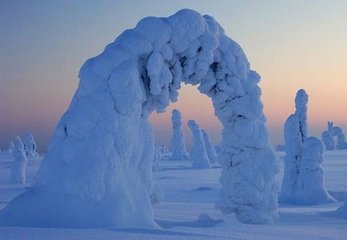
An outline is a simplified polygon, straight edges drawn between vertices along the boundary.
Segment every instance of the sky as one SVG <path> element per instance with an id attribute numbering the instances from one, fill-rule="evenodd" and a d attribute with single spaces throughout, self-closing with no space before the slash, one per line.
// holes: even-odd
<path id="1" fill-rule="evenodd" d="M 138 21 L 147 16 L 168 16 L 183 8 L 189 8 L 212 16 L 222 25 L 227 35 L 240 44 L 247 56 L 253 70 L 257 71 L 261 76 L 262 99 L 271 141 L 275 145 L 283 142 L 283 125 L 286 119 L 294 110 L 294 98 L 297 90 L 304 88 L 309 96 L 308 122 L 311 135 L 319 136 L 326 127 L 328 120 L 333 121 L 347 132 L 347 77 L 345 73 L 347 62 L 347 1 L 333 0 L 242 0 L 165 1 L 155 0 L 142 1 L 80 0 L 46 0 L 0 0 L 0 148 L 5 148 L 10 140 L 28 130 L 34 133 L 41 151 L 45 151 L 58 120 L 67 109 L 78 84 L 78 71 L 85 60 L 97 55 L 124 30 L 134 27 Z M 212 103 L 209 98 L 199 93 L 195 87 L 184 86 L 180 92 L 178 102 L 169 106 L 167 112 L 159 115 L 153 114 L 150 118 L 158 143 L 171 144 L 171 130 L 170 115 L 173 108 L 181 110 L 184 122 L 184 130 L 189 146 L 191 137 L 186 125 L 186 120 L 195 119 L 201 127 L 208 130 L 215 144 L 220 141 L 221 126 L 213 113 Z"/>

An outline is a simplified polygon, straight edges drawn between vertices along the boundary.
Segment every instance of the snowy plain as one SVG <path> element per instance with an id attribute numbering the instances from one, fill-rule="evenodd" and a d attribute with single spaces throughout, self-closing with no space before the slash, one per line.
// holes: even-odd
<path id="1" fill-rule="evenodd" d="M 233 214 L 224 216 L 219 209 L 215 209 L 215 203 L 218 198 L 220 187 L 219 179 L 221 168 L 216 165 L 209 169 L 192 169 L 190 161 L 176 161 L 165 160 L 158 161 L 162 170 L 154 173 L 154 179 L 158 182 L 165 193 L 163 201 L 154 205 L 154 213 L 156 221 L 161 228 L 155 229 L 78 229 L 46 228 L 0 227 L 0 239 L 10 240 L 15 239 L 126 239 L 250 239 L 289 239 L 347 239 L 347 219 L 343 219 L 333 216 L 332 212 L 342 205 L 341 201 L 347 197 L 347 150 L 338 150 L 334 151 L 325 151 L 323 166 L 325 173 L 325 182 L 327 190 L 340 202 L 313 206 L 279 205 L 279 219 L 274 225 L 254 225 L 239 223 Z M 10 168 L 12 163 L 11 159 L 0 158 L 0 208 L 4 207 L 12 199 L 19 194 L 29 189 L 39 167 L 40 159 L 29 163 L 27 170 L 28 184 L 11 184 L 10 179 Z M 281 168 L 279 182 L 283 174 L 283 152 L 276 152 Z"/>

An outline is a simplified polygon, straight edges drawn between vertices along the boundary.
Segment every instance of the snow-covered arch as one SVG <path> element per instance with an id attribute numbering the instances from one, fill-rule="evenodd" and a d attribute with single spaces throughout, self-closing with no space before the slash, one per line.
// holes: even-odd
<path id="1" fill-rule="evenodd" d="M 261 91 L 257 85 L 260 79 L 259 75 L 251 70 L 245 55 L 239 45 L 225 35 L 220 25 L 211 16 L 202 16 L 193 10 L 182 10 L 167 18 L 148 17 L 140 21 L 135 28 L 124 32 L 98 56 L 88 60 L 81 69 L 79 86 L 69 108 L 58 124 L 46 156 L 42 163 L 36 184 L 30 190 L 12 201 L 0 213 L 0 225 L 7 225 L 67 227 L 151 227 L 155 226 L 148 192 L 151 184 L 151 172 L 154 149 L 152 130 L 147 120 L 149 114 L 154 111 L 164 111 L 171 101 L 176 101 L 181 82 L 197 85 L 200 92 L 212 97 L 215 113 L 224 126 L 220 159 L 223 169 L 221 178 L 222 190 L 218 206 L 225 212 L 235 212 L 239 220 L 248 223 L 261 223 L 270 222 L 276 217 L 277 199 L 277 191 L 274 176 L 278 172 L 274 154 L 269 144 L 262 104 L 260 100 Z"/>

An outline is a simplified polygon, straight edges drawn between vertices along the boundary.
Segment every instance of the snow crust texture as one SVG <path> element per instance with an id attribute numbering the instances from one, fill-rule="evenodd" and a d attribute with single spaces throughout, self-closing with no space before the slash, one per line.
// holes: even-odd
<path id="1" fill-rule="evenodd" d="M 192 147 L 192 149 L 190 155 L 190 159 L 192 162 L 192 168 L 209 168 L 211 167 L 204 143 L 204 140 L 202 132 L 198 124 L 193 120 L 188 120 L 188 125 L 191 130 L 193 138 Z"/>
<path id="2" fill-rule="evenodd" d="M 172 112 L 172 123 L 173 127 L 172 148 L 172 154 L 171 159 L 174 160 L 185 160 L 189 159 L 186 148 L 185 141 L 182 129 L 182 119 L 181 114 L 178 109 L 174 109 Z"/>
<path id="3" fill-rule="evenodd" d="M 285 145 L 284 172 L 280 197 L 280 202 L 292 204 L 302 204 L 307 205 L 334 202 L 335 200 L 329 195 L 324 186 L 324 181 L 323 170 L 321 166 L 323 159 L 324 145 L 318 138 L 312 137 L 308 137 L 307 116 L 307 112 L 308 96 L 305 91 L 306 90 L 301 89 L 296 93 L 295 103 L 296 109 L 295 113 L 289 116 L 285 124 L 284 137 L 285 135 Z"/>
<path id="4" fill-rule="evenodd" d="M 41 165 L 36 183 L 31 190 L 21 195 L 9 203 L 0 213 L 0 225 L 38 226 L 43 227 L 108 227 L 115 228 L 138 227 L 156 227 L 153 217 L 150 196 L 154 147 L 152 130 L 147 120 L 149 114 L 154 111 L 161 112 L 172 102 L 177 100 L 178 91 L 182 82 L 197 85 L 200 92 L 212 98 L 216 115 L 224 126 L 220 158 L 223 169 L 221 179 L 222 188 L 221 199 L 217 205 L 226 213 L 235 212 L 238 219 L 246 223 L 271 223 L 276 216 L 277 202 L 277 191 L 275 177 L 278 171 L 274 153 L 269 143 L 258 84 L 260 77 L 257 73 L 251 70 L 246 57 L 239 45 L 225 35 L 220 25 L 210 16 L 203 16 L 193 10 L 182 10 L 167 18 L 147 17 L 139 22 L 134 29 L 126 30 L 99 55 L 86 61 L 79 72 L 80 83 L 69 108 L 62 117 L 56 129 L 47 153 Z"/>

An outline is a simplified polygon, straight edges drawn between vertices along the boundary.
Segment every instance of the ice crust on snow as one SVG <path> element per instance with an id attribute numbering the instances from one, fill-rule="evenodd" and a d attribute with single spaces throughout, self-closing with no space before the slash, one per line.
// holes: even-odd
<path id="1" fill-rule="evenodd" d="M 314 137 L 308 137 L 307 116 L 307 112 L 308 96 L 305 91 L 306 90 L 301 89 L 296 93 L 295 104 L 296 109 L 295 113 L 289 116 L 285 124 L 284 130 L 285 142 L 284 175 L 282 183 L 282 187 L 280 195 L 280 202 L 292 204 L 303 204 L 307 205 L 331 202 L 335 201 L 328 193 L 325 189 L 323 171 L 321 164 L 323 161 L 323 154 L 324 148 L 322 142 L 318 139 Z"/>
<path id="2" fill-rule="evenodd" d="M 191 130 L 193 138 L 192 147 L 192 149 L 190 153 L 190 159 L 192 162 L 192 168 L 209 168 L 211 167 L 204 143 L 204 140 L 202 132 L 198 124 L 193 120 L 188 120 L 188 125 Z"/>
<path id="3" fill-rule="evenodd" d="M 202 129 L 202 133 L 204 142 L 204 144 L 208 158 L 210 163 L 216 163 L 217 161 L 217 156 L 214 145 L 213 145 L 209 135 L 207 131 Z"/>
<path id="4" fill-rule="evenodd" d="M 210 16 L 203 16 L 193 10 L 182 10 L 167 18 L 147 17 L 139 22 L 134 29 L 126 30 L 99 55 L 86 61 L 79 72 L 80 82 L 70 106 L 59 122 L 46 155 L 41 165 L 36 182 L 32 188 L 9 203 L 0 213 L 0 224 L 45 227 L 109 227 L 114 228 L 137 227 L 156 227 L 153 217 L 150 196 L 154 147 L 153 131 L 147 120 L 149 114 L 154 111 L 161 112 L 173 101 L 177 100 L 178 91 L 182 82 L 197 85 L 200 92 L 212 98 L 216 115 L 224 126 L 219 158 L 223 168 L 221 179 L 222 188 L 221 197 L 218 206 L 226 213 L 235 212 L 238 219 L 246 223 L 271 223 L 277 214 L 277 190 L 275 176 L 278 171 L 275 156 L 269 141 L 258 84 L 260 76 L 250 68 L 247 58 L 239 45 L 225 35 L 221 26 Z"/>
<path id="5" fill-rule="evenodd" d="M 175 108 L 172 112 L 172 123 L 173 127 L 172 148 L 172 153 L 171 160 L 185 160 L 189 159 L 186 148 L 185 141 L 182 129 L 182 119 L 180 111 L 176 109 Z"/>
<path id="6" fill-rule="evenodd" d="M 20 137 L 17 136 L 14 142 L 14 146 L 15 146 L 13 151 L 14 161 L 11 168 L 11 178 L 13 182 L 18 183 L 24 184 L 26 181 L 26 169 L 28 161 L 24 148 L 24 146 L 20 138 Z"/>

